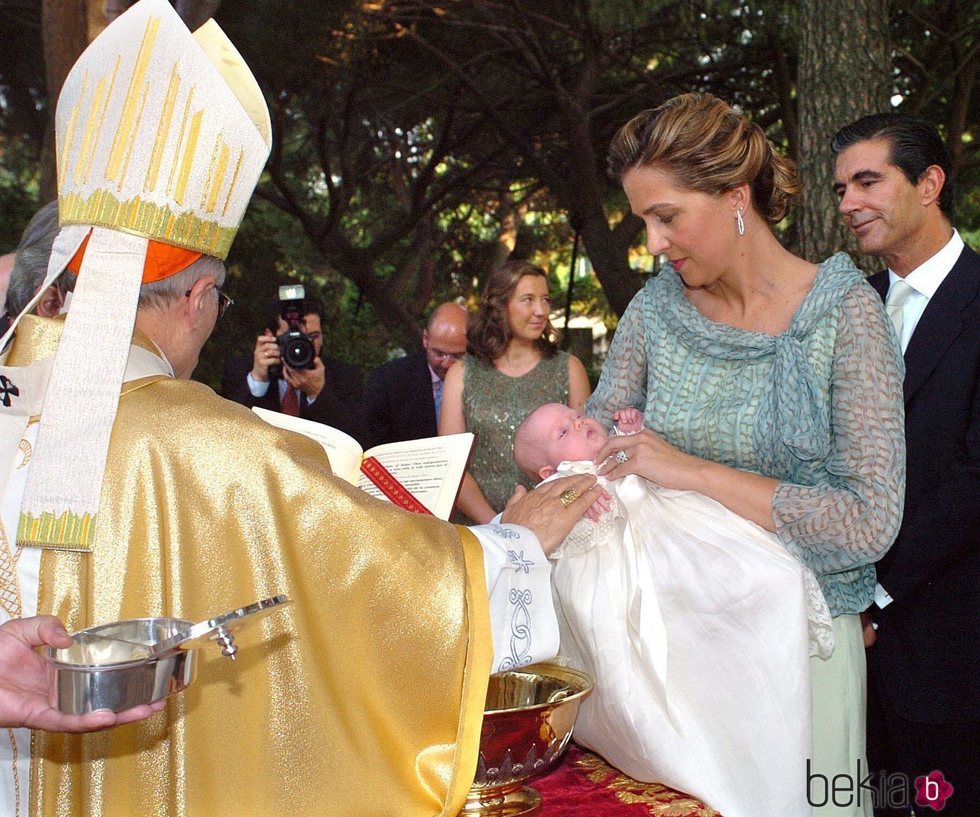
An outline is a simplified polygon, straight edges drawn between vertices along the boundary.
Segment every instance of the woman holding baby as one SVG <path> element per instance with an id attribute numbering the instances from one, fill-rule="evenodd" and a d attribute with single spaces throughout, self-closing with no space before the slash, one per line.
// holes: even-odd
<path id="1" fill-rule="evenodd" d="M 610 171 L 621 180 L 633 212 L 645 222 L 649 252 L 665 255 L 670 263 L 637 294 L 620 322 L 597 388 L 586 411 L 610 426 L 615 409 L 632 405 L 644 412 L 647 431 L 609 440 L 598 459 L 623 451 L 603 468 L 609 479 L 635 473 L 668 488 L 700 492 L 770 532 L 815 573 L 834 619 L 836 647 L 830 659 L 810 659 L 814 736 L 808 771 L 831 780 L 839 773 L 853 777 L 864 754 L 865 658 L 858 613 L 870 606 L 875 586 L 874 564 L 898 534 L 904 487 L 904 451 L 901 356 L 880 300 L 847 256 L 841 252 L 815 265 L 783 248 L 773 231 L 800 189 L 794 165 L 775 152 L 760 128 L 711 95 L 686 94 L 636 116 L 616 135 L 610 150 Z M 872 813 L 866 797 L 861 805 L 815 813 L 859 815 Z M 809 783 L 801 771 L 801 790 Z"/>

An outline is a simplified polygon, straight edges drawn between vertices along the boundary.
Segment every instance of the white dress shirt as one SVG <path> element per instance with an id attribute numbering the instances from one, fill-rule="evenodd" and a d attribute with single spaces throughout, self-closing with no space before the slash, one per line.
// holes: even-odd
<path id="1" fill-rule="evenodd" d="M 902 312 L 902 330 L 900 340 L 903 353 L 906 349 L 917 324 L 930 300 L 956 262 L 963 250 L 964 242 L 954 229 L 952 236 L 945 246 L 922 264 L 907 275 L 904 280 L 915 292 L 905 303 Z M 889 268 L 888 272 L 890 288 L 900 277 Z"/>
<path id="2" fill-rule="evenodd" d="M 269 381 L 258 381 L 253 378 L 250 371 L 246 376 L 249 390 L 253 397 L 260 398 L 265 396 L 269 387 Z M 284 378 L 278 379 L 280 404 L 282 404 L 286 390 L 290 386 Z M 311 398 L 308 395 L 306 404 L 310 405 L 315 402 L 316 397 Z M 299 394 L 297 390 L 297 399 L 299 398 Z"/>
<path id="3" fill-rule="evenodd" d="M 915 329 L 931 298 L 941 285 L 963 251 L 964 243 L 955 228 L 952 237 L 940 250 L 904 277 L 904 281 L 914 290 L 914 294 L 907 299 L 902 310 L 902 331 L 899 339 L 904 354 Z M 874 601 L 881 610 L 894 600 L 880 583 L 876 586 Z M 890 288 L 901 277 L 889 268 L 888 273 Z"/>

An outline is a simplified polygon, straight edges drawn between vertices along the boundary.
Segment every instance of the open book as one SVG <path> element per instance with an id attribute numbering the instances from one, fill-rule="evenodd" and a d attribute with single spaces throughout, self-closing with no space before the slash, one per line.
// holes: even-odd
<path id="1" fill-rule="evenodd" d="M 334 474 L 378 498 L 391 501 L 409 510 L 433 515 L 445 520 L 450 516 L 465 473 L 474 438 L 471 432 L 383 444 L 364 451 L 356 440 L 344 432 L 321 423 L 253 406 L 253 411 L 272 425 L 300 433 L 318 442 L 325 450 Z"/>

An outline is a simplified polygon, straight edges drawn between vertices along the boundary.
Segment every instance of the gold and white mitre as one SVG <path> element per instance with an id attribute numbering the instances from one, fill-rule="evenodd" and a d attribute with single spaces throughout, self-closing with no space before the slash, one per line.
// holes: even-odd
<path id="1" fill-rule="evenodd" d="M 18 443 L 32 413 L 43 407 L 17 533 L 18 545 L 86 550 L 91 546 L 109 440 L 130 348 L 140 286 L 180 271 L 200 253 L 225 258 L 270 151 L 271 131 L 268 111 L 258 85 L 242 58 L 213 20 L 192 35 L 166 0 L 141 0 L 115 20 L 87 48 L 68 75 L 58 101 L 56 119 L 60 232 L 54 244 L 43 291 L 84 248 L 73 298 L 57 352 L 47 369 L 3 368 L 0 394 L 0 463 L 10 463 L 6 452 Z M 160 245 L 187 251 L 177 266 L 158 263 Z"/>

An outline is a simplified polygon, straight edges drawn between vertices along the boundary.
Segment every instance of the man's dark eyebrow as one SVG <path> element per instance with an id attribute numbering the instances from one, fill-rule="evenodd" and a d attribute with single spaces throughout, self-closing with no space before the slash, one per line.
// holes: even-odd
<path id="1" fill-rule="evenodd" d="M 858 171 L 850 176 L 850 181 L 864 181 L 882 179 L 884 174 L 878 171 L 867 169 Z M 832 188 L 835 193 L 841 192 L 845 187 L 844 182 L 835 182 Z"/>

